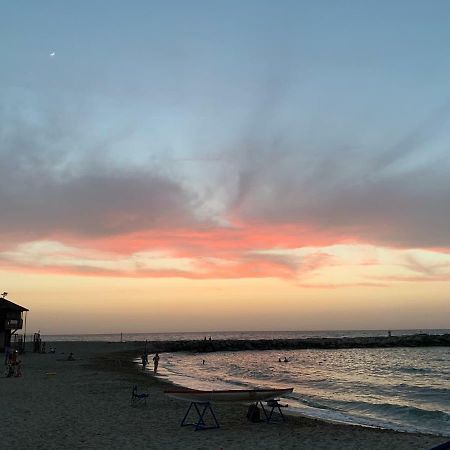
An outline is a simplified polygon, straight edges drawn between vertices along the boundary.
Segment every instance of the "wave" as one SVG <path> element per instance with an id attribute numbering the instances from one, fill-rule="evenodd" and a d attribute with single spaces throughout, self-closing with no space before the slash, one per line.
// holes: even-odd
<path id="1" fill-rule="evenodd" d="M 420 374 L 431 374 L 437 372 L 431 368 L 425 368 L 417 367 L 407 366 L 405 367 L 398 367 L 395 369 L 399 372 L 407 373 Z"/>
<path id="2" fill-rule="evenodd" d="M 421 420 L 425 419 L 432 420 L 442 420 L 447 421 L 450 425 L 450 414 L 444 411 L 436 410 L 430 410 L 411 406 L 388 403 L 382 403 L 350 402 L 346 402 L 345 408 L 349 410 L 358 411 L 371 414 L 379 414 L 384 416 L 389 415 L 389 416 L 394 415 L 397 417 L 402 416 L 409 416 Z M 338 402 L 342 404 L 344 402 Z"/>
<path id="3" fill-rule="evenodd" d="M 299 393 L 291 398 L 299 402 L 296 406 L 301 408 L 307 406 L 317 411 L 309 411 L 310 416 L 312 412 L 314 417 L 348 422 L 348 423 L 394 429 L 401 431 L 433 433 L 445 436 L 450 436 L 450 413 L 439 410 L 421 408 L 414 406 L 402 405 L 391 403 L 374 403 L 351 401 L 339 401 L 320 398 L 310 398 L 302 397 Z M 309 413 L 303 408 L 304 412 Z"/>

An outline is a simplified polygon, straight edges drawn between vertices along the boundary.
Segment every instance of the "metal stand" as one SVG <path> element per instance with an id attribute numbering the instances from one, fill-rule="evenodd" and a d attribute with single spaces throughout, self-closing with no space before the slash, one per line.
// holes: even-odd
<path id="1" fill-rule="evenodd" d="M 189 407 L 181 423 L 181 426 L 194 426 L 195 431 L 209 429 L 215 429 L 220 427 L 211 405 L 210 402 L 191 402 Z M 193 407 L 197 414 L 198 419 L 196 423 L 187 423 L 186 421 L 190 412 Z M 205 414 L 209 410 L 213 419 L 214 424 L 208 425 L 204 422 Z M 202 409 L 202 411 L 199 410 Z"/>
<path id="2" fill-rule="evenodd" d="M 286 420 L 283 414 L 281 409 L 282 407 L 286 407 L 288 405 L 284 405 L 280 404 L 278 400 L 268 400 L 270 401 L 266 401 L 266 405 L 269 409 L 270 407 L 270 412 L 268 413 L 262 401 L 257 402 L 256 405 L 260 404 L 265 417 L 268 423 L 272 421 L 277 421 L 277 416 L 273 415 L 274 410 L 277 409 L 280 415 L 281 421 L 285 422 Z"/>

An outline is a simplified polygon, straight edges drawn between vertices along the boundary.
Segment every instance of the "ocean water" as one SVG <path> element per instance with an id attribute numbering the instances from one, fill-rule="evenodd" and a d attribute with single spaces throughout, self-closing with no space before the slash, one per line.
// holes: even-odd
<path id="1" fill-rule="evenodd" d="M 166 353 L 161 355 L 160 374 L 180 386 L 201 389 L 227 389 L 249 387 L 294 387 L 294 393 L 284 400 L 288 403 L 290 412 L 327 420 L 413 432 L 422 432 L 450 436 L 450 347 L 432 347 L 428 348 L 398 348 L 318 350 L 259 351 L 223 352 L 202 354 Z M 320 337 L 387 336 L 387 330 L 341 330 L 337 331 L 298 331 L 147 333 L 123 333 L 122 340 L 130 341 L 193 340 L 211 336 L 212 339 L 286 339 Z M 121 341 L 120 333 L 111 334 L 43 335 L 43 341 Z M 392 330 L 393 335 L 409 335 L 418 333 L 439 334 L 450 333 L 448 329 L 416 330 Z M 288 357 L 289 363 L 279 363 L 278 359 Z"/>
<path id="2" fill-rule="evenodd" d="M 285 399 L 291 412 L 327 420 L 413 432 L 422 432 L 450 436 L 450 348 L 444 347 L 426 348 L 354 349 L 330 350 L 251 351 L 198 354 L 173 353 L 161 355 L 161 375 L 182 386 L 200 389 L 226 389 L 250 387 L 294 387 L 294 392 Z M 289 363 L 277 362 L 285 357 Z"/>
<path id="3" fill-rule="evenodd" d="M 142 341 L 187 340 L 199 340 L 211 336 L 212 339 L 243 339 L 247 340 L 264 339 L 294 339 L 318 337 L 332 337 L 337 338 L 342 337 L 387 336 L 387 330 L 338 330 L 336 331 L 228 331 L 181 332 L 159 333 L 122 333 L 122 339 L 125 341 Z M 42 335 L 42 339 L 49 342 L 56 341 L 96 341 L 119 342 L 121 337 L 121 332 L 108 334 L 78 334 L 56 335 Z M 392 330 L 392 335 L 410 335 L 419 333 L 438 334 L 450 333 L 449 329 L 408 329 L 403 330 Z"/>

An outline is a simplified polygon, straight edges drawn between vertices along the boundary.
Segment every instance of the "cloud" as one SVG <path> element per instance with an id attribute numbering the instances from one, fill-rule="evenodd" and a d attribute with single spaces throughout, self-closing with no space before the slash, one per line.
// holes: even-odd
<path id="1" fill-rule="evenodd" d="M 390 148 L 384 151 L 381 151 L 374 161 L 373 169 L 377 172 L 384 170 L 397 163 L 407 158 L 415 152 L 422 150 L 433 137 L 434 134 L 439 133 L 440 129 L 447 123 L 450 116 L 450 100 L 446 102 L 434 110 L 417 125 L 411 132 L 404 136 Z"/>
<path id="2" fill-rule="evenodd" d="M 205 256 L 193 253 L 189 256 L 176 256 L 166 251 L 147 251 L 135 252 L 127 255 L 84 248 L 71 247 L 55 241 L 39 241 L 20 244 L 12 250 L 0 252 L 0 267 L 11 268 L 18 270 L 30 270 L 38 272 L 130 277 L 173 277 L 195 279 L 222 278 L 264 278 L 268 277 L 291 278 L 295 276 L 297 266 L 291 257 L 249 254 L 244 252 L 229 253 L 223 258 Z"/>
<path id="3" fill-rule="evenodd" d="M 0 268 L 4 269 L 42 273 L 141 278 L 228 279 L 257 278 L 277 278 L 293 283 L 296 287 L 327 289 L 369 287 L 384 287 L 400 282 L 431 282 L 448 281 L 450 276 L 450 256 L 445 253 L 421 250 L 406 250 L 350 244 L 313 246 L 282 248 L 269 245 L 267 249 L 254 250 L 254 241 L 242 231 L 233 248 L 227 244 L 227 230 L 223 229 L 224 239 L 218 239 L 217 229 L 208 231 L 198 232 L 196 245 L 183 245 L 182 232 L 178 230 L 178 242 L 169 242 L 170 231 L 164 236 L 154 236 L 152 241 L 149 237 L 135 245 L 115 251 L 114 245 L 96 246 L 67 245 L 57 241 L 36 241 L 19 244 L 8 250 L 0 251 Z M 188 244 L 193 232 L 186 229 L 184 241 Z M 214 241 L 215 245 L 207 246 Z M 294 243 L 287 240 L 288 245 Z"/>
<path id="4" fill-rule="evenodd" d="M 372 243 L 395 247 L 449 247 L 450 195 L 449 161 L 434 150 L 428 160 L 417 158 L 446 121 L 450 107 L 445 104 L 408 135 L 379 147 L 346 145 L 310 146 L 295 132 L 286 136 L 269 126 L 278 102 L 271 99 L 264 103 L 265 113 L 256 114 L 242 140 L 231 150 L 220 150 L 220 142 L 208 152 L 193 153 L 183 157 L 165 155 L 168 167 L 132 162 L 133 149 L 126 146 L 127 126 L 110 134 L 92 134 L 78 114 L 71 111 L 40 113 L 35 118 L 32 113 L 0 111 L 0 204 L 2 216 L 0 223 L 0 247 L 3 251 L 3 264 L 16 264 L 21 267 L 40 266 L 42 270 L 60 270 L 118 274 L 126 276 L 181 276 L 190 278 L 277 277 L 287 279 L 303 278 L 304 285 L 325 282 L 305 278 L 331 267 L 343 265 L 335 255 L 321 248 L 340 243 Z M 47 264 L 12 256 L 17 243 L 56 241 L 77 248 L 85 247 L 90 253 L 105 252 L 105 257 L 83 255 L 79 260 L 61 259 L 58 252 L 49 252 Z M 177 160 L 194 162 L 199 158 L 203 163 L 191 173 L 208 179 L 207 195 L 202 195 L 198 185 L 174 164 Z M 150 251 L 161 251 L 167 264 L 155 268 L 142 255 Z M 437 270 L 411 261 L 403 261 L 403 267 L 420 271 Z M 224 162 L 226 174 L 208 168 L 211 164 Z M 309 254 L 293 255 L 287 251 L 315 247 Z M 377 264 L 377 259 L 366 256 L 357 264 Z M 118 149 L 131 155 L 129 162 L 126 157 L 116 158 Z M 208 208 L 212 203 L 215 209 L 212 215 Z"/>
<path id="5" fill-rule="evenodd" d="M 45 239 L 57 236 L 109 236 L 157 228 L 193 227 L 208 224 L 208 220 L 199 216 L 199 197 L 178 178 L 154 167 L 117 164 L 108 150 L 109 139 L 96 139 L 89 134 L 89 140 L 84 136 L 75 119 L 71 130 L 67 123 L 73 115 L 53 121 L 54 114 L 41 114 L 38 121 L 20 114 L 15 118 L 3 112 L 0 123 L 0 206 L 1 210 L 0 233 L 4 240 L 16 240 Z"/>
<path id="6" fill-rule="evenodd" d="M 300 283 L 296 286 L 306 289 L 316 289 L 333 290 L 341 288 L 361 288 L 359 287 L 368 288 L 381 288 L 388 287 L 389 284 L 381 282 L 362 282 L 358 283 L 338 283 L 334 284 L 330 283 Z"/>
<path id="7" fill-rule="evenodd" d="M 450 222 L 450 176 L 450 159 L 442 154 L 442 146 L 448 144 L 446 136 L 439 147 L 434 141 L 450 118 L 450 106 L 448 102 L 432 114 L 406 136 L 399 137 L 397 145 L 385 141 L 378 145 L 368 143 L 364 146 L 342 145 L 310 147 L 300 137 L 296 140 L 257 140 L 249 147 L 246 142 L 237 152 L 240 156 L 236 165 L 236 189 L 229 202 L 229 215 L 245 223 L 286 224 L 297 224 L 309 227 L 320 232 L 328 231 L 343 237 L 352 237 L 358 241 L 405 247 L 450 247 L 450 234 L 447 227 Z"/>

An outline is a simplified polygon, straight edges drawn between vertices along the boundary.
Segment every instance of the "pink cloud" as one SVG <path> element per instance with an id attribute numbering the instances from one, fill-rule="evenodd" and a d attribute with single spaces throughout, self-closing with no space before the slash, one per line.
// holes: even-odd
<path id="1" fill-rule="evenodd" d="M 301 288 L 310 289 L 318 289 L 333 290 L 343 288 L 355 288 L 359 287 L 380 288 L 386 287 L 390 286 L 386 283 L 378 282 L 380 283 L 374 282 L 357 282 L 353 283 L 300 283 L 296 285 Z"/>

